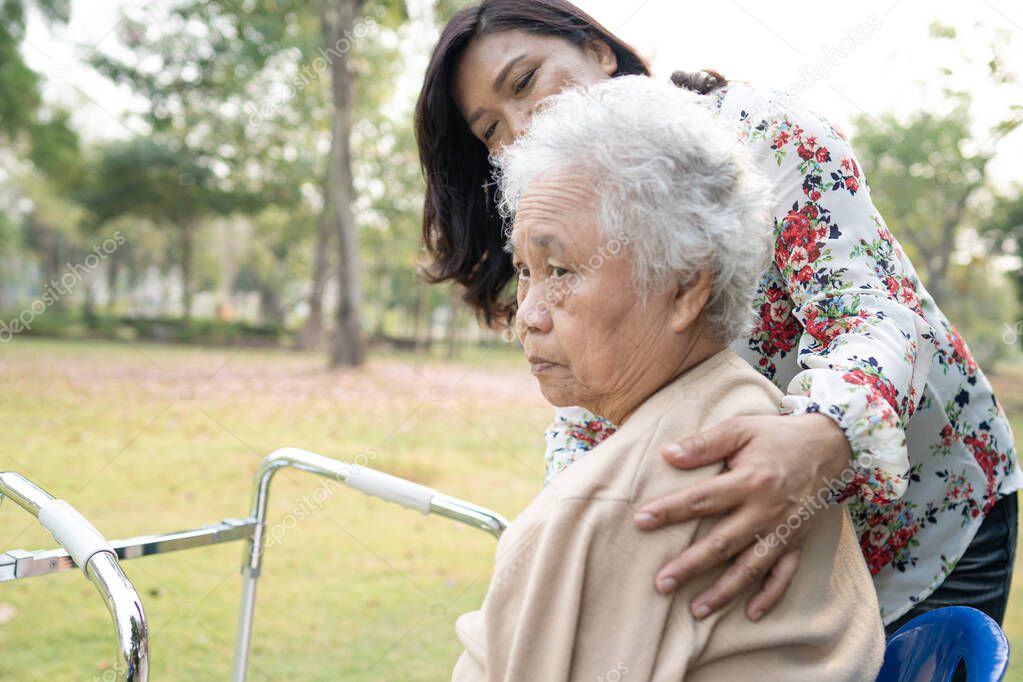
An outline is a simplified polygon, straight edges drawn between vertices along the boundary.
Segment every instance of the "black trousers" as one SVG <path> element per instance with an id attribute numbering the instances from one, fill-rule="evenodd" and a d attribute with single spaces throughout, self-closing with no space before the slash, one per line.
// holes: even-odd
<path id="1" fill-rule="evenodd" d="M 982 523 L 966 551 L 944 582 L 929 596 L 886 628 L 886 636 L 890 636 L 908 621 L 928 611 L 954 605 L 969 606 L 984 612 L 1001 625 L 1004 619 L 1012 577 L 1017 539 L 1018 495 L 1014 492 L 995 503 Z M 965 672 L 961 665 L 952 682 L 965 681 Z"/>

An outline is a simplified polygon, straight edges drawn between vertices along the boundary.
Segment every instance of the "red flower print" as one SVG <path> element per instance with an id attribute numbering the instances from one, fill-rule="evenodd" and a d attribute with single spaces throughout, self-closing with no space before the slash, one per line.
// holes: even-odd
<path id="1" fill-rule="evenodd" d="M 795 279 L 800 282 L 805 284 L 811 281 L 813 277 L 813 270 L 808 266 L 804 267 L 795 274 Z"/>
<path id="2" fill-rule="evenodd" d="M 897 409 L 897 393 L 890 380 L 874 374 L 869 374 L 863 370 L 858 368 L 850 371 L 843 375 L 843 379 L 848 382 L 854 384 L 868 386 L 875 397 L 882 399 L 893 408 Z"/>
<path id="3" fill-rule="evenodd" d="M 883 525 L 877 525 L 868 534 L 868 538 L 871 545 L 876 546 L 883 546 L 887 541 L 891 535 L 889 529 Z"/>
<path id="4" fill-rule="evenodd" d="M 769 310 L 771 319 L 779 322 L 787 319 L 791 311 L 791 307 L 787 301 L 783 300 L 778 300 L 771 304 Z"/>
<path id="5" fill-rule="evenodd" d="M 792 249 L 789 260 L 789 265 L 795 270 L 800 270 L 809 264 L 809 260 L 807 250 L 801 246 L 797 246 Z"/>
<path id="6" fill-rule="evenodd" d="M 977 371 L 977 366 L 972 354 L 967 348 L 964 340 L 955 328 L 951 327 L 947 338 L 953 347 L 953 359 L 958 364 L 966 366 L 967 373 L 972 374 Z"/>
<path id="7" fill-rule="evenodd" d="M 854 177 L 845 177 L 845 184 L 846 188 L 852 192 L 858 191 L 859 185 L 859 181 Z"/>
<path id="8" fill-rule="evenodd" d="M 821 147 L 817 149 L 815 156 L 816 160 L 820 163 L 824 163 L 828 161 L 830 157 L 830 155 L 826 147 Z"/>
<path id="9" fill-rule="evenodd" d="M 801 212 L 797 211 L 790 211 L 786 218 L 786 226 L 791 228 L 798 232 L 805 231 L 809 224 L 809 218 Z"/>
<path id="10" fill-rule="evenodd" d="M 908 280 L 903 280 L 903 287 L 899 290 L 898 298 L 901 303 L 912 309 L 918 309 L 919 303 L 916 293 L 912 285 Z"/>

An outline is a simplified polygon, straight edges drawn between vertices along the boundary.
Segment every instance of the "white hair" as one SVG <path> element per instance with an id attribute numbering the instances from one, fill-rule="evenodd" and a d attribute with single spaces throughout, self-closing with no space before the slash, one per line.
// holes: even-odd
<path id="1" fill-rule="evenodd" d="M 644 304 L 649 291 L 690 284 L 699 270 L 710 266 L 713 273 L 712 292 L 704 312 L 711 332 L 725 344 L 749 332 L 753 321 L 752 299 L 773 247 L 770 186 L 738 139 L 708 110 L 706 97 L 644 76 L 625 76 L 606 80 L 585 89 L 569 89 L 544 101 L 528 130 L 494 159 L 502 216 L 511 220 L 524 194 L 535 179 L 556 170 L 576 172 L 589 181 L 598 200 L 598 226 L 604 239 L 626 240 L 631 250 L 634 286 Z"/>

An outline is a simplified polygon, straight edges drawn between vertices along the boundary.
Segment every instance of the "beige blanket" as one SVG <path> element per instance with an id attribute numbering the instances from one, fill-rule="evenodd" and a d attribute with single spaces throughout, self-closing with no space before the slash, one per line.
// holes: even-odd
<path id="1" fill-rule="evenodd" d="M 673 597 L 660 595 L 653 586 L 656 569 L 708 532 L 717 516 L 652 532 L 636 530 L 631 518 L 640 505 L 718 474 L 721 464 L 685 472 L 665 464 L 658 451 L 662 444 L 709 427 L 731 416 L 777 413 L 781 391 L 727 348 L 691 369 L 653 395 L 628 418 L 619 431 L 556 477 L 510 526 L 498 544 L 492 581 L 481 610 L 462 615 L 455 626 L 465 649 L 454 670 L 453 681 L 603 682 L 620 680 L 829 682 L 874 680 L 883 658 L 884 636 L 876 596 L 844 507 L 819 510 L 806 522 L 812 525 L 795 579 L 783 600 L 757 623 L 748 622 L 744 610 L 751 589 L 729 607 L 699 622 L 691 616 L 687 606 L 723 569 L 686 582 Z"/>

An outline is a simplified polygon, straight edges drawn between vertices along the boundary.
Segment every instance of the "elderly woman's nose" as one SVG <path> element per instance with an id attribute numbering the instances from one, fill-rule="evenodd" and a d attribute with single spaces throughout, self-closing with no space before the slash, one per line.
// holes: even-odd
<path id="1" fill-rule="evenodd" d="M 549 303 L 544 295 L 545 287 L 541 284 L 531 286 L 519 306 L 516 319 L 520 334 L 524 332 L 538 332 L 545 333 L 550 331 L 552 324 Z"/>

